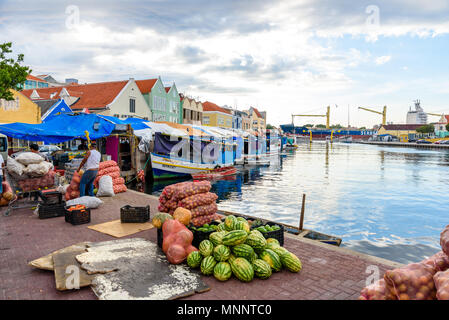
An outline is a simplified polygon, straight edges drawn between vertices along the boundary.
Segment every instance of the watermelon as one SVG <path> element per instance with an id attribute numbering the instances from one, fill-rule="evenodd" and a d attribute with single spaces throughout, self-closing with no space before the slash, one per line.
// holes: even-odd
<path id="1" fill-rule="evenodd" d="M 299 272 L 302 268 L 302 264 L 300 260 L 295 254 L 289 252 L 284 254 L 280 257 L 282 265 L 288 270 L 291 272 Z"/>
<path id="2" fill-rule="evenodd" d="M 220 281 L 227 281 L 232 275 L 232 270 L 230 264 L 227 262 L 219 262 L 215 265 L 214 269 L 213 274 L 216 279 Z"/>
<path id="3" fill-rule="evenodd" d="M 239 258 L 235 258 L 231 263 L 230 261 L 232 271 L 235 276 L 241 281 L 246 282 L 251 282 L 254 276 L 254 271 L 252 266 L 250 262 L 244 258 L 238 257 Z"/>
<path id="4" fill-rule="evenodd" d="M 252 256 L 251 256 L 249 261 L 252 263 L 257 259 L 258 259 L 258 256 L 256 252 L 254 252 Z"/>
<path id="5" fill-rule="evenodd" d="M 279 246 L 280 247 L 276 247 L 272 249 L 270 250 L 272 250 L 277 254 L 278 254 L 279 257 L 284 254 L 287 253 L 289 253 L 289 251 L 283 247 Z"/>
<path id="6" fill-rule="evenodd" d="M 274 238 L 267 238 L 269 239 L 265 239 L 267 240 L 267 244 L 272 243 L 274 243 L 280 246 L 280 244 L 278 240 Z"/>
<path id="7" fill-rule="evenodd" d="M 250 246 L 246 244 L 241 244 L 234 246 L 232 249 L 233 254 L 237 257 L 242 257 L 248 260 L 249 261 L 251 261 L 251 259 L 254 255 L 255 254 L 253 248 Z"/>
<path id="8" fill-rule="evenodd" d="M 211 255 L 213 251 L 214 247 L 213 243 L 211 241 L 207 240 L 202 240 L 204 241 L 201 241 L 198 248 L 200 253 L 205 257 L 207 257 Z"/>
<path id="9" fill-rule="evenodd" d="M 250 233 L 250 228 L 247 222 L 237 221 L 236 221 L 234 225 L 234 230 L 243 230 L 247 232 L 248 233 Z"/>
<path id="10" fill-rule="evenodd" d="M 261 259 L 267 262 L 273 270 L 274 272 L 278 272 L 281 270 L 282 266 L 281 260 L 280 259 L 278 255 L 273 251 L 269 249 L 265 249 L 260 255 L 260 259 Z"/>
<path id="11" fill-rule="evenodd" d="M 213 257 L 214 256 L 206 256 L 202 261 L 200 267 L 201 272 L 205 275 L 209 275 L 213 274 L 214 268 L 217 263 Z"/>
<path id="12" fill-rule="evenodd" d="M 226 231 L 224 223 L 223 222 L 221 223 L 217 226 L 217 231 Z"/>
<path id="13" fill-rule="evenodd" d="M 224 231 L 216 231 L 218 232 L 214 232 L 209 235 L 209 239 L 213 244 L 215 246 L 219 246 L 217 245 L 222 244 L 222 240 L 223 236 L 227 233 Z"/>
<path id="14" fill-rule="evenodd" d="M 226 231 L 230 231 L 234 230 L 234 225 L 236 221 L 236 217 L 232 215 L 230 215 L 225 218 L 224 225 Z"/>
<path id="15" fill-rule="evenodd" d="M 256 230 L 253 230 L 248 236 L 246 239 L 245 243 L 249 245 L 255 249 L 263 249 L 267 245 L 267 241 L 266 240 L 261 233 Z"/>
<path id="16" fill-rule="evenodd" d="M 254 275 L 259 278 L 262 279 L 268 279 L 272 274 L 272 270 L 269 264 L 265 261 L 261 259 L 256 259 L 252 264 L 254 271 Z"/>
<path id="17" fill-rule="evenodd" d="M 276 248 L 280 247 L 280 245 L 276 243 L 272 242 L 268 243 L 267 242 L 267 246 L 266 244 L 265 249 L 269 249 L 274 250 Z"/>
<path id="18" fill-rule="evenodd" d="M 198 251 L 192 251 L 187 257 L 187 262 L 188 266 L 192 268 L 196 268 L 199 267 L 203 258 L 200 252 Z"/>
<path id="19" fill-rule="evenodd" d="M 241 217 L 237 217 L 236 219 L 237 221 L 241 221 L 248 224 L 248 222 L 245 218 Z"/>
<path id="20" fill-rule="evenodd" d="M 231 253 L 230 249 L 226 246 L 221 244 L 214 248 L 213 253 L 213 255 L 216 261 L 221 262 L 222 262 L 226 261 L 229 257 Z"/>
<path id="21" fill-rule="evenodd" d="M 237 257 L 231 253 L 227 261 L 228 262 L 230 263 L 236 259 Z"/>
<path id="22" fill-rule="evenodd" d="M 222 239 L 222 243 L 225 245 L 230 246 L 234 246 L 239 244 L 244 243 L 248 235 L 246 231 L 242 230 L 233 230 L 224 235 Z"/>

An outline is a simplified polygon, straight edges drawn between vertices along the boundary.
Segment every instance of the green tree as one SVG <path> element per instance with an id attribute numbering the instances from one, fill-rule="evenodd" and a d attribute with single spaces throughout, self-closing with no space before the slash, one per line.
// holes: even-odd
<path id="1" fill-rule="evenodd" d="M 305 124 L 304 127 L 312 127 L 315 125 L 311 124 Z"/>
<path id="2" fill-rule="evenodd" d="M 266 127 L 266 129 L 274 129 L 275 127 L 270 124 L 267 124 Z"/>
<path id="3" fill-rule="evenodd" d="M 427 124 L 429 125 L 424 125 L 416 129 L 417 132 L 422 133 L 430 133 L 434 132 L 435 129 L 433 125 L 431 124 Z"/>
<path id="4" fill-rule="evenodd" d="M 326 125 L 322 124 L 319 124 L 314 127 L 318 128 L 326 128 Z"/>
<path id="5" fill-rule="evenodd" d="M 333 129 L 339 129 L 344 128 L 339 124 L 335 124 L 337 125 L 331 125 L 330 128 Z"/>
<path id="6" fill-rule="evenodd" d="M 363 127 L 358 128 L 361 130 L 366 130 L 366 127 L 363 126 Z"/>
<path id="7" fill-rule="evenodd" d="M 27 75 L 31 73 L 32 70 L 26 66 L 20 66 L 24 58 L 24 54 L 18 54 L 16 61 L 14 58 L 7 58 L 7 54 L 11 53 L 12 42 L 5 43 L 0 44 L 0 99 L 13 100 L 13 94 L 9 89 L 17 89 L 21 85 L 23 85 L 26 80 Z"/>

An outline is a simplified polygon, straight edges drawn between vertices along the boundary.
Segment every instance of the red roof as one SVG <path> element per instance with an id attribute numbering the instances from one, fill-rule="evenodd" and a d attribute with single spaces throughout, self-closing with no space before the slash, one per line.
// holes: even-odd
<path id="1" fill-rule="evenodd" d="M 424 125 L 422 124 L 392 124 L 388 125 L 383 125 L 382 127 L 386 130 L 415 130 L 420 127 Z"/>
<path id="2" fill-rule="evenodd" d="M 207 101 L 203 103 L 202 102 L 203 107 L 203 111 L 207 112 L 208 111 L 213 111 L 220 112 L 228 114 L 232 114 L 231 111 L 228 110 L 220 107 L 212 102 Z"/>
<path id="3" fill-rule="evenodd" d="M 170 91 L 171 87 L 165 87 L 165 91 L 168 93 Z"/>
<path id="4" fill-rule="evenodd" d="M 81 109 L 85 108 L 92 109 L 98 109 L 103 108 L 110 104 L 126 85 L 128 81 L 123 81 L 107 82 L 76 85 L 69 85 L 60 87 L 56 87 L 33 89 L 31 89 L 20 91 L 29 98 L 34 90 L 38 93 L 41 99 L 60 99 L 59 95 L 62 89 L 65 88 L 71 97 L 80 97 L 74 104 L 70 106 L 73 109 Z"/>
<path id="5" fill-rule="evenodd" d="M 142 94 L 150 93 L 151 90 L 157 81 L 159 79 L 155 78 L 157 79 L 153 79 L 139 80 L 135 81 L 140 90 Z"/>
<path id="6" fill-rule="evenodd" d="M 40 78 L 34 76 L 30 74 L 28 75 L 27 75 L 26 79 L 28 80 L 32 80 L 42 82 L 46 82 L 46 81 Z"/>
<path id="7" fill-rule="evenodd" d="M 260 113 L 256 108 L 252 107 L 252 108 L 258 117 L 259 118 L 263 118 Z"/>

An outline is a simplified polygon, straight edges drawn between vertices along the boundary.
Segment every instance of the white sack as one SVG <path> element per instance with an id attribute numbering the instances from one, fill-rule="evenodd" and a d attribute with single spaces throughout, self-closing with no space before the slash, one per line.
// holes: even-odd
<path id="1" fill-rule="evenodd" d="M 23 172 L 31 177 L 40 177 L 46 175 L 49 171 L 49 170 L 54 168 L 54 167 L 51 163 L 44 161 L 40 162 L 42 163 L 34 164 L 30 164 L 25 167 L 23 171 Z"/>
<path id="2" fill-rule="evenodd" d="M 19 162 L 12 158 L 8 156 L 7 160 L 7 164 L 6 167 L 8 171 L 18 176 L 22 176 L 23 172 L 23 171 L 25 168 L 25 166 Z"/>
<path id="3" fill-rule="evenodd" d="M 94 209 L 99 207 L 102 203 L 103 205 L 103 201 L 95 197 L 85 196 L 83 197 L 81 197 L 67 201 L 66 202 L 66 206 L 71 206 L 81 204 L 79 205 L 84 205 L 88 208 Z"/>
<path id="4" fill-rule="evenodd" d="M 36 153 L 30 152 L 24 152 L 17 156 L 15 160 L 19 162 L 24 165 L 37 164 L 38 164 L 44 161 L 45 159 L 40 155 Z"/>
<path id="5" fill-rule="evenodd" d="M 110 175 L 104 175 L 106 176 L 102 176 L 99 180 L 99 187 L 96 196 L 99 197 L 103 197 L 103 196 L 107 197 L 111 197 L 115 195 L 114 193 L 113 186 L 112 177 L 108 176 Z"/>

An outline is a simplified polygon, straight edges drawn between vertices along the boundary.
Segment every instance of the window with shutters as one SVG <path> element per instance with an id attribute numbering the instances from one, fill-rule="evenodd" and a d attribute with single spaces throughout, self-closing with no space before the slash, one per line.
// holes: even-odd
<path id="1" fill-rule="evenodd" d="M 130 113 L 135 113 L 135 99 L 131 98 L 129 101 L 130 111 Z"/>

